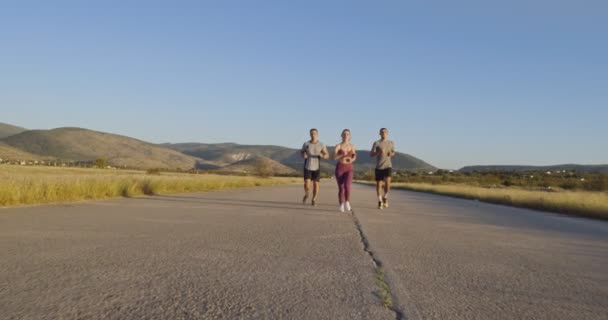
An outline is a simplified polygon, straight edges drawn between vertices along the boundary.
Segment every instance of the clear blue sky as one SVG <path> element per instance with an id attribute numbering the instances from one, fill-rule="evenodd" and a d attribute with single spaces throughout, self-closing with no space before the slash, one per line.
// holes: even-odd
<path id="1" fill-rule="evenodd" d="M 398 150 L 415 156 L 444 169 L 476 164 L 521 164 L 542 165 L 568 163 L 596 164 L 608 162 L 608 1 L 332 1 L 0 1 L 0 121 L 36 130 L 74 126 L 126 135 L 152 142 L 235 142 L 245 144 L 271 144 L 297 148 L 308 138 L 308 129 L 315 126 L 320 132 L 320 140 L 330 145 L 338 143 L 341 129 L 350 128 L 357 148 L 370 149 L 380 127 L 388 127 Z"/>

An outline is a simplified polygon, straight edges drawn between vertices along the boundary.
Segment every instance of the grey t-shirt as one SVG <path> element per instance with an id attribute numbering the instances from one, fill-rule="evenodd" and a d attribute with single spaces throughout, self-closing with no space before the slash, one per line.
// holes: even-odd
<path id="1" fill-rule="evenodd" d="M 327 154 L 327 150 L 324 144 L 319 141 L 315 143 L 308 141 L 303 144 L 301 151 L 308 153 L 308 158 L 306 158 L 304 166 L 308 170 L 315 171 L 320 169 L 320 164 L 321 152 L 323 151 Z"/>
<path id="2" fill-rule="evenodd" d="M 394 145 L 393 141 L 388 140 L 382 141 L 383 140 L 378 140 L 374 142 L 371 151 L 376 151 L 376 152 L 380 151 L 380 154 L 376 156 L 377 163 L 376 164 L 376 169 L 383 169 L 392 168 L 392 164 L 391 157 L 387 156 L 389 152 L 394 151 Z"/>

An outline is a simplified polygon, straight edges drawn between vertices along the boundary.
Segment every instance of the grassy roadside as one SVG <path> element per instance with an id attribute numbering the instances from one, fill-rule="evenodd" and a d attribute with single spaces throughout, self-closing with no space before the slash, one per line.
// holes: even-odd
<path id="1" fill-rule="evenodd" d="M 608 219 L 608 192 L 570 191 L 561 191 L 551 192 L 513 188 L 501 188 L 495 189 L 463 185 L 436 185 L 420 183 L 393 183 L 392 187 L 398 189 L 402 189 L 436 194 L 468 199 L 473 199 L 485 202 L 546 211 L 557 212 L 580 216 L 602 219 Z M 371 185 L 375 182 L 363 181 L 358 182 Z"/>
<path id="2" fill-rule="evenodd" d="M 26 167 L 2 165 L 0 169 L 0 207 L 64 202 L 132 196 L 146 194 L 162 194 L 222 190 L 247 187 L 276 185 L 296 182 L 294 178 L 265 178 L 241 176 L 198 175 L 175 173 L 163 173 L 155 175 L 147 174 L 143 171 L 70 168 L 52 167 Z"/>

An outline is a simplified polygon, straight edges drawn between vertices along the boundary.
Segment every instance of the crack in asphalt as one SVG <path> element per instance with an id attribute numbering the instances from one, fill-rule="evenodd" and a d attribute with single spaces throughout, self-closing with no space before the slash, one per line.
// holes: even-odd
<path id="1" fill-rule="evenodd" d="M 391 291 L 385 274 L 382 268 L 382 261 L 377 257 L 374 254 L 370 249 L 369 241 L 363 231 L 361 224 L 353 209 L 351 213 L 352 220 L 359 234 L 361 243 L 363 244 L 363 250 L 368 254 L 372 261 L 376 275 L 376 284 L 378 288 L 378 295 L 385 307 L 395 313 L 395 320 L 403 320 L 407 319 L 403 311 L 397 307 L 396 298 Z"/>

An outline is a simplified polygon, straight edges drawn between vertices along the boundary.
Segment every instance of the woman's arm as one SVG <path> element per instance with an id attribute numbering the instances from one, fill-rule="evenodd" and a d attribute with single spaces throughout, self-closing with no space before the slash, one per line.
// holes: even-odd
<path id="1" fill-rule="evenodd" d="M 343 157 L 341 156 L 339 156 L 338 153 L 340 148 L 340 144 L 339 144 L 335 146 L 334 150 L 333 159 L 335 160 L 339 160 Z"/>

